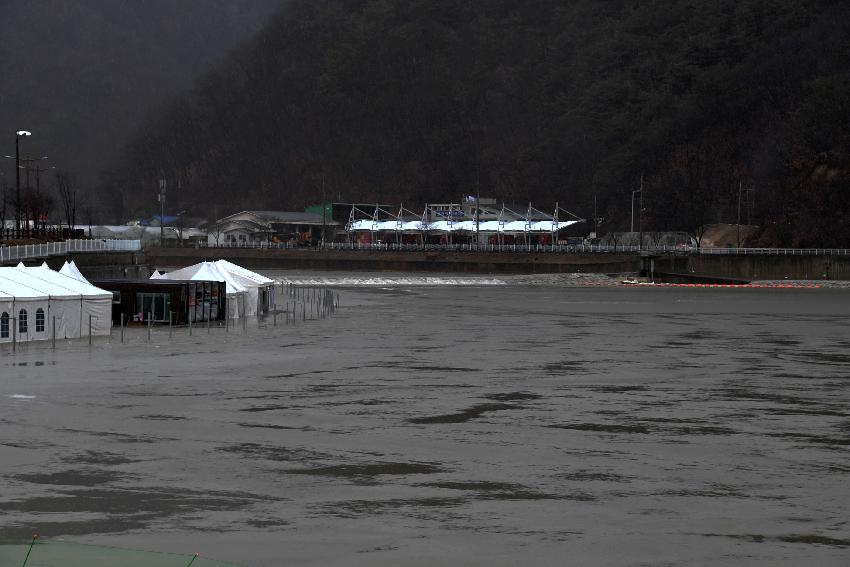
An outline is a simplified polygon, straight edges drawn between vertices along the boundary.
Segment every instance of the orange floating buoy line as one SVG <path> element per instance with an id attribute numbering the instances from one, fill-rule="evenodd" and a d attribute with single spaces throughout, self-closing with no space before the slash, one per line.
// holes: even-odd
<path id="1" fill-rule="evenodd" d="M 655 283 L 653 287 L 674 287 L 697 288 L 725 288 L 748 289 L 820 289 L 822 286 L 818 284 L 719 284 L 697 283 Z"/>

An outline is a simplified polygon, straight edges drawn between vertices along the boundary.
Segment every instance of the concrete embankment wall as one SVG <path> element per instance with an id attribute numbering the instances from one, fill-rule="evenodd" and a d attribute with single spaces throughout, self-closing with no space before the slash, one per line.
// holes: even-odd
<path id="1" fill-rule="evenodd" d="M 278 269 L 365 271 L 498 273 L 505 274 L 559 273 L 615 273 L 638 272 L 641 260 L 635 255 L 605 254 L 500 253 L 478 252 L 410 252 L 380 251 L 344 251 L 227 249 L 155 248 L 147 251 L 147 263 L 153 268 L 166 268 L 189 265 L 204 260 L 226 259 L 250 269 L 264 270 Z"/>
<path id="2" fill-rule="evenodd" d="M 747 280 L 850 280 L 850 256 L 804 255 L 795 256 L 791 255 L 705 255 L 654 257 L 656 273 L 695 274 L 702 276 L 724 278 L 735 278 Z M 648 261 L 644 259 L 645 267 Z"/>
<path id="3" fill-rule="evenodd" d="M 74 259 L 84 274 L 94 278 L 147 278 L 152 269 L 181 267 L 205 260 L 227 259 L 251 269 L 264 270 L 321 270 L 520 274 L 547 273 L 634 273 L 642 270 L 649 271 L 650 259 L 627 254 L 566 254 L 538 253 L 343 251 L 178 248 L 155 248 L 140 252 L 112 253 L 90 252 L 52 257 L 46 261 L 56 270 L 68 259 Z M 850 256 L 780 255 L 669 255 L 653 257 L 655 272 L 742 280 L 850 280 Z"/>

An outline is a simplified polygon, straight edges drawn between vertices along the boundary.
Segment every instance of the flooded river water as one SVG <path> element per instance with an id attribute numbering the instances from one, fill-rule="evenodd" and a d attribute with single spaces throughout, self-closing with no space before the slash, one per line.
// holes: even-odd
<path id="1" fill-rule="evenodd" d="M 573 285 L 527 280 L 375 283 L 369 286 L 337 288 L 343 306 L 332 318 L 283 325 L 212 331 L 155 329 L 150 343 L 141 329 L 99 344 L 29 345 L 0 359 L 0 540 L 23 538 L 35 527 L 47 536 L 140 549 L 192 552 L 254 567 L 317 565 L 592 565 L 619 566 L 726 565 L 848 565 L 850 490 L 850 290 L 660 289 Z"/>

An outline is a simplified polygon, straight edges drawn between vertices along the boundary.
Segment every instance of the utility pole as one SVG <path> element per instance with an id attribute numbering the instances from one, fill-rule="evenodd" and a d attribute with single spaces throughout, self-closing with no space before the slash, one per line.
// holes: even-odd
<path id="1" fill-rule="evenodd" d="M 642 175 L 641 178 L 641 188 L 631 192 L 631 205 L 630 228 L 630 232 L 634 232 L 634 200 L 635 194 L 642 192 Z"/>
<path id="2" fill-rule="evenodd" d="M 35 171 L 37 186 L 36 196 L 40 195 L 39 172 L 50 168 L 39 168 L 38 162 L 49 159 L 47 155 L 40 158 L 27 157 L 19 160 L 24 164 L 21 168 L 25 173 L 26 179 L 25 190 L 32 191 L 30 172 Z M 33 201 L 30 199 L 28 206 L 23 212 L 23 217 L 26 221 L 25 231 L 29 234 L 31 229 L 29 223 L 32 219 L 34 225 L 33 228 L 37 228 L 36 218 L 30 218 L 30 214 L 38 211 L 32 209 Z"/>
<path id="3" fill-rule="evenodd" d="M 164 245 L 164 209 L 166 193 L 167 183 L 166 179 L 162 178 L 159 181 L 159 189 L 158 200 L 160 204 L 160 247 L 162 248 Z"/>
<path id="4" fill-rule="evenodd" d="M 737 238 L 737 248 L 740 249 L 741 245 L 741 233 L 740 229 L 741 215 L 741 200 L 742 186 L 742 182 L 740 179 L 739 182 L 738 198 L 737 207 L 737 220 L 736 224 Z"/>
<path id="5" fill-rule="evenodd" d="M 752 195 L 754 191 L 754 187 L 748 187 L 747 189 L 743 189 L 743 181 L 739 180 L 738 198 L 737 205 L 737 238 L 738 248 L 741 248 L 742 242 L 741 230 L 740 229 L 742 213 L 742 198 L 745 193 L 747 196 L 747 200 L 745 204 L 746 208 L 746 218 L 748 226 L 752 224 L 751 214 L 752 202 Z"/>
<path id="6" fill-rule="evenodd" d="M 480 250 L 480 166 L 477 170 L 476 185 L 476 248 Z"/>
<path id="7" fill-rule="evenodd" d="M 327 203 L 326 205 L 325 184 L 325 175 L 323 171 L 322 176 L 322 223 L 321 240 L 321 244 L 320 249 L 324 249 L 326 230 L 326 211 Z"/>
<path id="8" fill-rule="evenodd" d="M 603 217 L 598 216 L 597 203 L 597 197 L 598 196 L 594 195 L 594 238 L 600 238 L 599 231 L 604 220 Z"/>

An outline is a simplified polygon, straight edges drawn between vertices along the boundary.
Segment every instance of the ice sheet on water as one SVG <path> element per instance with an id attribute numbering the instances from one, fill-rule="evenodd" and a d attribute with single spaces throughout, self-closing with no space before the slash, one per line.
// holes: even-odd
<path id="1" fill-rule="evenodd" d="M 463 287 L 516 285 L 530 286 L 576 287 L 618 285 L 620 280 L 604 274 L 571 273 L 567 274 L 502 275 L 486 274 L 415 274 L 395 272 L 367 273 L 337 272 L 301 272 L 277 271 L 266 274 L 282 284 L 309 287 L 349 287 L 372 288 L 413 287 Z"/>
<path id="2" fill-rule="evenodd" d="M 279 282 L 285 285 L 290 284 L 297 286 L 318 287 L 376 287 L 380 288 L 395 287 L 409 287 L 413 286 L 422 287 L 451 286 L 491 286 L 506 285 L 507 283 L 504 279 L 488 276 L 466 276 L 462 277 L 452 276 L 370 276 L 349 275 L 345 276 L 293 276 L 277 278 Z"/>

